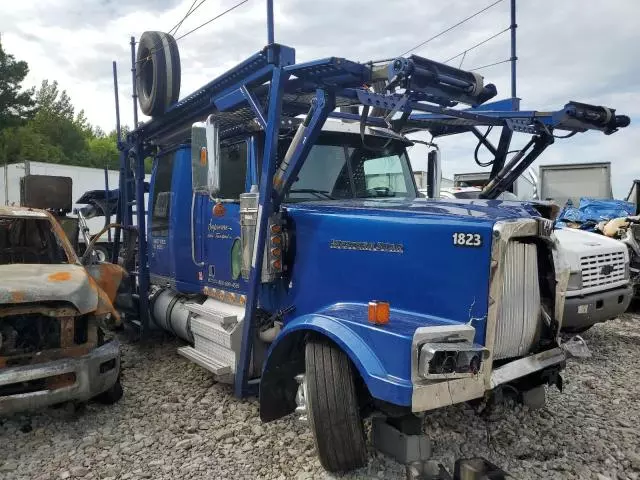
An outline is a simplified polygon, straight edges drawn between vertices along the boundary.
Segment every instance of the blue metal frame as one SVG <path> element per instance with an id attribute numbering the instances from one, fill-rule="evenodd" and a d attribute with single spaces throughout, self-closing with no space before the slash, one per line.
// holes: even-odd
<path id="1" fill-rule="evenodd" d="M 284 85 L 289 75 L 280 68 L 274 68 L 270 85 L 270 94 L 261 175 L 256 239 L 254 245 L 249 284 L 242 335 L 241 350 L 236 370 L 234 391 L 236 396 L 241 397 L 247 393 L 248 384 L 247 379 L 253 343 L 252 338 L 254 326 L 252 321 L 253 313 L 256 309 L 259 291 L 259 287 L 264 250 L 261 246 L 265 244 L 268 219 L 272 209 L 272 201 L 273 185 L 272 178 L 277 155 L 280 118 L 284 93 Z"/>
<path id="2" fill-rule="evenodd" d="M 274 187 L 276 192 L 276 197 L 274 203 L 274 208 L 278 208 L 286 193 L 302 167 L 304 160 L 320 134 L 323 125 L 329 114 L 335 107 L 335 95 L 331 92 L 317 89 L 315 100 L 310 111 L 302 125 L 305 129 L 304 134 L 298 143 L 289 148 L 295 148 L 290 157 L 289 163 L 284 171 L 277 172 L 273 178 Z"/>

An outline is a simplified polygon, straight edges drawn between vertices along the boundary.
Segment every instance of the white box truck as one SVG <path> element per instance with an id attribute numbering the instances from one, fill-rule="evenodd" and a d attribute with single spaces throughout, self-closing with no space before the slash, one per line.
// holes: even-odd
<path id="1" fill-rule="evenodd" d="M 569 198 L 576 207 L 582 197 L 588 197 L 602 199 L 613 199 L 611 180 L 611 162 L 598 162 L 596 163 L 580 163 L 549 165 L 540 166 L 538 181 L 539 199 L 553 201 L 563 208 Z"/>

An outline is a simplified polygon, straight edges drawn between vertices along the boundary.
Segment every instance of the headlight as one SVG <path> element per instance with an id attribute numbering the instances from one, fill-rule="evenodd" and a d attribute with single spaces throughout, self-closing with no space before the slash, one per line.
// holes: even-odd
<path id="1" fill-rule="evenodd" d="M 580 272 L 571 272 L 570 275 L 567 288 L 569 290 L 581 290 L 582 288 L 582 273 Z"/>
<path id="2" fill-rule="evenodd" d="M 629 279 L 630 277 L 630 262 L 626 262 L 624 268 L 624 279 Z"/>
<path id="3" fill-rule="evenodd" d="M 466 341 L 460 341 L 453 343 L 426 343 L 421 346 L 419 355 L 418 368 L 418 372 L 421 377 L 426 379 L 449 378 L 458 378 L 477 374 L 480 371 L 483 361 L 489 357 L 489 350 L 483 346 Z"/>

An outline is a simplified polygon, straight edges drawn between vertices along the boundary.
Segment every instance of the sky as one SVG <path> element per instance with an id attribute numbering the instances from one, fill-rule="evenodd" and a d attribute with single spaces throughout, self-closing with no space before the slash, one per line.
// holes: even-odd
<path id="1" fill-rule="evenodd" d="M 637 24 L 640 12 L 639 0 L 517 0 L 517 94 L 522 100 L 522 109 L 545 111 L 561 109 L 569 100 L 608 106 L 632 118 L 631 126 L 607 137 L 599 132 L 587 132 L 566 140 L 557 140 L 535 164 L 611 161 L 614 196 L 625 197 L 633 179 L 640 178 L 640 34 Z M 117 61 L 122 123 L 132 125 L 130 36 L 139 37 L 144 30 L 168 31 L 185 15 L 193 0 L 1 0 L 0 29 L 4 50 L 29 63 L 30 72 L 24 85 L 39 85 L 43 79 L 56 80 L 69 93 L 77 110 L 83 109 L 90 121 L 108 132 L 115 127 L 112 61 Z M 398 56 L 402 53 L 495 1 L 491 0 L 275 0 L 275 41 L 295 48 L 298 62 L 333 56 L 362 61 Z M 261 49 L 266 43 L 266 0 L 250 0 L 237 9 L 179 41 L 182 71 L 181 98 Z M 440 62 L 459 53 L 509 26 L 509 0 L 505 1 L 413 52 Z M 468 134 L 440 139 L 444 176 L 482 170 L 473 161 L 474 137 Z M 469 69 L 504 60 L 511 56 L 508 32 L 467 53 L 460 68 Z M 235 4 L 238 0 L 208 0 L 180 26 L 179 37 Z M 479 70 L 486 82 L 496 84 L 499 98 L 510 97 L 510 67 L 508 63 Z M 410 152 L 414 169 L 426 168 L 426 148 L 417 145 Z M 526 136 L 520 134 L 514 142 L 526 143 Z M 450 63 L 459 67 L 461 57 Z"/>

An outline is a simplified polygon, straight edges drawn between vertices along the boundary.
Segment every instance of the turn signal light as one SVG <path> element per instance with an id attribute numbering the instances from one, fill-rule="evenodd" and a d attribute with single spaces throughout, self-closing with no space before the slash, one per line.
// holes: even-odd
<path id="1" fill-rule="evenodd" d="M 388 323 L 390 318 L 390 305 L 388 302 L 380 301 L 370 301 L 368 308 L 368 318 L 369 322 L 376 324 L 383 325 Z"/>
<path id="2" fill-rule="evenodd" d="M 206 147 L 202 147 L 200 151 L 200 162 L 202 166 L 205 166 L 207 163 L 207 151 Z"/>

